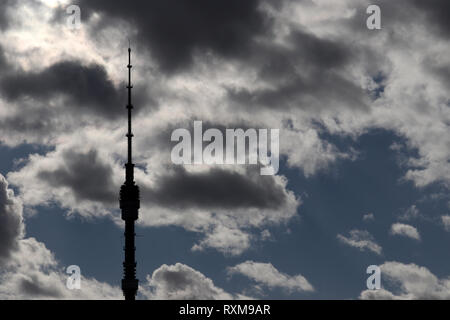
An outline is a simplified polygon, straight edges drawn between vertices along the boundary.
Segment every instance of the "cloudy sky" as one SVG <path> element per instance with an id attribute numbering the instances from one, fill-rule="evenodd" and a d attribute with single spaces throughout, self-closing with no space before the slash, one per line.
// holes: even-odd
<path id="1" fill-rule="evenodd" d="M 118 191 L 124 180 L 126 113 L 127 48 L 129 38 L 133 49 L 133 89 L 136 179 L 141 191 L 141 207 L 136 240 L 140 299 L 305 299 L 450 298 L 450 131 L 450 25 L 448 0 L 339 0 L 233 0 L 221 1 L 199 0 L 112 1 L 104 0 L 0 0 L 0 299 L 121 299 L 123 225 L 118 207 Z M 210 128 L 275 128 L 280 130 L 280 170 L 276 176 L 261 176 L 257 165 L 174 165 L 170 160 L 172 130 L 179 128 L 191 128 L 197 119 Z M 382 269 L 381 290 L 367 291 L 366 267 L 377 264 Z M 80 290 L 67 290 L 65 269 L 70 265 L 79 265 L 82 277 Z M 380 6 L 382 30 L 368 30 L 366 8 L 372 3 Z M 81 9 L 81 28 L 69 28 L 66 9 L 72 3 Z"/>

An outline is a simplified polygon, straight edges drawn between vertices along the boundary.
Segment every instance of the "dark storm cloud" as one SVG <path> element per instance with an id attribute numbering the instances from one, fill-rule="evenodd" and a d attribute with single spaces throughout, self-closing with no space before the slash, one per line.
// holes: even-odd
<path id="1" fill-rule="evenodd" d="M 0 30 L 3 30 L 7 28 L 9 24 L 9 21 L 8 12 L 7 8 L 11 7 L 14 2 L 13 0 L 1 0 L 0 3 Z"/>
<path id="2" fill-rule="evenodd" d="M 121 90 L 117 89 L 108 77 L 104 68 L 99 65 L 93 65 L 85 66 L 76 61 L 63 61 L 55 64 L 39 72 L 30 72 L 16 71 L 13 73 L 9 73 L 0 79 L 0 90 L 3 96 L 10 101 L 14 101 L 21 98 L 30 97 L 43 101 L 47 101 L 57 95 L 62 95 L 67 98 L 70 103 L 81 110 L 73 110 L 79 112 L 84 111 L 99 114 L 105 117 L 115 117 L 123 114 L 126 102 L 125 89 Z"/>
<path id="3" fill-rule="evenodd" d="M 64 165 L 54 170 L 43 170 L 38 173 L 38 177 L 42 180 L 47 182 L 53 187 L 58 188 L 63 187 L 70 188 L 73 192 L 76 199 L 80 201 L 87 200 L 96 201 L 106 203 L 112 203 L 118 199 L 118 186 L 115 186 L 112 180 L 112 168 L 108 165 L 103 163 L 94 149 L 86 153 L 78 153 L 74 151 L 66 151 L 63 155 Z"/>
<path id="4" fill-rule="evenodd" d="M 420 10 L 425 13 L 426 16 L 429 23 L 435 27 L 438 32 L 446 38 L 450 37 L 450 1 L 446 0 L 413 0 L 412 3 Z"/>
<path id="5" fill-rule="evenodd" d="M 344 67 L 355 59 L 352 49 L 338 42 L 319 38 L 311 34 L 299 30 L 293 31 L 289 38 L 290 48 L 275 46 L 260 46 L 254 48 L 255 54 L 250 62 L 259 72 L 261 78 L 272 82 L 273 88 L 267 89 L 258 89 L 251 91 L 245 88 L 233 87 L 226 88 L 232 101 L 236 102 L 241 106 L 263 106 L 271 108 L 329 108 L 339 102 L 351 108 L 358 109 L 365 109 L 367 96 L 363 89 L 345 78 L 342 72 Z"/>
<path id="6" fill-rule="evenodd" d="M 286 199 L 286 195 L 282 186 L 277 185 L 273 176 L 263 176 L 259 175 L 259 169 L 248 169 L 245 175 L 225 170 L 214 168 L 206 172 L 192 173 L 188 172 L 181 166 L 175 169 L 173 174 L 161 176 L 155 181 L 156 189 L 151 189 L 141 185 L 142 200 L 155 203 L 169 207 L 186 208 L 204 208 L 208 209 L 219 208 L 229 209 L 246 208 L 273 209 L 281 207 Z"/>
<path id="7" fill-rule="evenodd" d="M 8 189 L 8 184 L 5 178 L 0 173 L 0 264 L 4 259 L 8 258 L 13 250 L 17 249 L 17 240 L 21 237 L 23 229 L 21 210 L 11 197 L 11 195 Z"/>
<path id="8" fill-rule="evenodd" d="M 321 39 L 311 34 L 298 30 L 292 33 L 290 37 L 290 43 L 294 45 L 297 49 L 297 53 L 301 53 L 301 59 L 304 59 L 304 62 L 313 64 L 316 66 L 320 66 L 326 69 L 338 67 L 342 66 L 351 60 L 351 50 L 341 43 L 326 39 Z"/>
<path id="9" fill-rule="evenodd" d="M 150 49 L 152 54 L 158 61 L 162 69 L 166 71 L 173 71 L 190 65 L 195 50 L 212 51 L 217 54 L 228 57 L 241 56 L 251 44 L 253 37 L 264 32 L 269 24 L 267 17 L 258 9 L 259 0 L 234 0 L 222 1 L 200 0 L 139 0 L 135 1 L 81 0 L 79 5 L 88 17 L 93 12 L 103 13 L 105 19 L 112 18 L 124 19 L 137 27 L 138 42 L 146 44 Z M 109 24 L 104 20 L 100 25 Z"/>
<path id="10" fill-rule="evenodd" d="M 305 78 L 299 75 L 295 75 L 293 80 L 274 89 L 262 89 L 253 91 L 243 88 L 228 88 L 229 97 L 240 105 L 249 106 L 263 106 L 276 109 L 294 108 L 311 109 L 332 108 L 336 102 L 344 103 L 350 108 L 358 109 L 362 110 L 367 108 L 364 96 L 365 92 L 354 84 L 349 81 L 342 78 L 337 74 L 333 73 L 316 73 L 311 77 Z M 320 103 L 311 103 L 312 100 L 316 100 Z"/>
<path id="11" fill-rule="evenodd" d="M 3 73 L 7 67 L 7 63 L 4 51 L 2 46 L 0 46 L 0 71 L 1 69 Z"/>
<path id="12" fill-rule="evenodd" d="M 326 39 L 321 39 L 312 34 L 299 30 L 293 30 L 287 40 L 291 48 L 282 47 L 271 44 L 259 44 L 254 46 L 249 63 L 260 69 L 260 74 L 264 79 L 273 80 L 288 79 L 297 74 L 295 70 L 301 67 L 300 72 L 305 74 L 311 70 L 339 70 L 350 62 L 353 57 L 352 50 L 339 42 Z"/>

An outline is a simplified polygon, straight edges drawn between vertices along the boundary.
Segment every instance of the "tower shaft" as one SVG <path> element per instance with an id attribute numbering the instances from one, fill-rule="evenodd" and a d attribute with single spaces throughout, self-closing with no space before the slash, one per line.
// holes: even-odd
<path id="1" fill-rule="evenodd" d="M 132 112 L 133 106 L 131 102 L 131 91 L 132 87 L 131 82 L 131 49 L 128 48 L 129 57 L 128 66 L 128 83 L 127 87 L 128 91 L 128 103 L 126 107 L 128 110 L 128 131 L 126 135 L 128 144 L 128 160 L 125 165 L 126 173 L 125 183 L 121 186 L 120 195 L 120 208 L 122 212 L 121 216 L 125 223 L 125 229 L 124 233 L 125 243 L 124 249 L 125 255 L 123 266 L 124 276 L 122 280 L 122 290 L 126 300 L 135 300 L 138 288 L 138 279 L 136 279 L 135 243 L 135 222 L 138 218 L 138 211 L 140 206 L 139 193 L 139 189 L 134 180 L 134 165 L 132 162 Z"/>

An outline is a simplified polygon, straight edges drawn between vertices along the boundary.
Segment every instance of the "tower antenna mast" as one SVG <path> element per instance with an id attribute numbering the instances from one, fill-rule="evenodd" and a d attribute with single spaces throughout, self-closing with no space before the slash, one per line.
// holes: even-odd
<path id="1" fill-rule="evenodd" d="M 138 211 L 140 207 L 139 193 L 139 189 L 134 180 L 134 165 L 132 162 L 132 112 L 133 106 L 131 100 L 131 90 L 133 86 L 131 84 L 131 49 L 129 46 L 128 51 L 128 84 L 126 88 L 128 89 L 128 102 L 126 107 L 128 111 L 128 131 L 126 135 L 128 144 L 128 160 L 125 166 L 125 170 L 126 176 L 125 181 L 120 190 L 120 202 L 121 216 L 125 223 L 125 248 L 124 246 L 125 257 L 123 265 L 124 276 L 122 280 L 122 290 L 126 300 L 135 300 L 138 288 L 138 279 L 136 279 L 135 243 L 135 222 L 138 218 Z"/>

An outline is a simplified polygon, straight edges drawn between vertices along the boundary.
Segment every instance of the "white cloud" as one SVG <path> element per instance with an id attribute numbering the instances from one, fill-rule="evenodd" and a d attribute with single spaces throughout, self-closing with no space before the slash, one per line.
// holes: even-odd
<path id="1" fill-rule="evenodd" d="M 337 237 L 340 242 L 349 246 L 357 248 L 362 251 L 368 250 L 373 252 L 381 256 L 382 251 L 382 247 L 377 244 L 374 240 L 373 236 L 367 231 L 354 229 L 349 232 L 350 236 L 348 237 L 338 234 Z"/>
<path id="2" fill-rule="evenodd" d="M 385 288 L 378 290 L 366 290 L 360 293 L 360 299 L 446 299 L 450 299 L 450 277 L 440 279 L 433 274 L 429 269 L 413 264 L 406 264 L 395 262 L 387 262 L 380 266 L 382 282 L 386 282 L 393 288 L 391 292 Z"/>
<path id="3" fill-rule="evenodd" d="M 339 151 L 335 146 L 324 140 L 320 139 L 318 131 L 312 128 L 308 128 L 308 124 L 302 124 L 295 121 L 295 125 L 300 127 L 293 130 L 282 130 L 280 140 L 280 153 L 287 155 L 287 162 L 288 166 L 295 167 L 301 169 L 304 175 L 308 177 L 321 170 L 327 169 L 332 163 L 339 159 L 346 159 L 351 158 L 351 155 Z M 306 126 L 306 128 L 301 128 L 302 126 Z"/>
<path id="4" fill-rule="evenodd" d="M 192 248 L 193 251 L 202 251 L 206 248 L 214 248 L 225 254 L 230 255 L 239 255 L 250 247 L 251 235 L 236 228 L 232 229 L 226 227 L 222 225 L 218 225 L 214 227 L 212 231 L 207 233 L 204 239 L 201 240 L 200 243 L 194 245 Z"/>
<path id="5" fill-rule="evenodd" d="M 215 286 L 212 280 L 204 275 L 200 272 L 182 263 L 177 263 L 173 265 L 163 265 L 154 271 L 152 275 L 147 277 L 147 283 L 141 286 L 141 293 L 149 299 L 162 300 L 182 300 L 186 299 L 203 300 L 233 299 L 248 298 L 241 295 L 233 295 L 226 292 L 222 289 Z"/>
<path id="6" fill-rule="evenodd" d="M 417 218 L 420 216 L 420 212 L 416 205 L 411 205 L 401 216 L 400 214 L 399 219 L 407 221 Z"/>
<path id="7" fill-rule="evenodd" d="M 390 231 L 391 235 L 398 235 L 408 237 L 420 241 L 421 239 L 420 235 L 416 228 L 410 225 L 399 223 L 394 223 L 396 224 L 392 224 Z"/>
<path id="8" fill-rule="evenodd" d="M 240 274 L 245 276 L 256 282 L 258 285 L 262 285 L 272 289 L 278 287 L 286 290 L 289 292 L 310 292 L 315 291 L 313 287 L 304 276 L 300 274 L 292 276 L 286 274 L 279 271 L 270 263 L 265 263 L 250 261 L 246 261 L 228 269 L 228 273 L 232 275 L 235 274 Z"/>
<path id="9" fill-rule="evenodd" d="M 273 236 L 271 232 L 268 230 L 266 229 L 262 231 L 261 230 L 260 237 L 263 240 L 273 240 Z"/>
<path id="10" fill-rule="evenodd" d="M 373 213 L 368 213 L 363 215 L 363 220 L 366 221 L 373 221 L 375 218 Z"/>
<path id="11" fill-rule="evenodd" d="M 445 230 L 450 231 L 450 215 L 442 215 L 441 218 L 442 223 L 444 226 Z"/>

